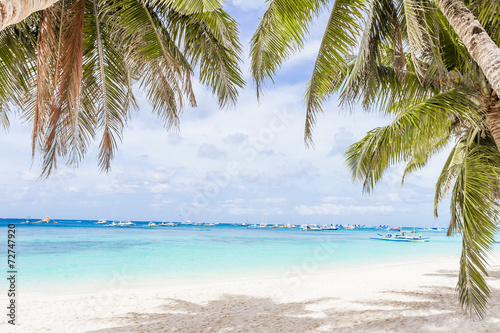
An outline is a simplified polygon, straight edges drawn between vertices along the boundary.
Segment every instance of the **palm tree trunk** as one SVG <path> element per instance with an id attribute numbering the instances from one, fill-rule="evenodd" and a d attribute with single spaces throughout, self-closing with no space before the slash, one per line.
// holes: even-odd
<path id="1" fill-rule="evenodd" d="M 0 30 L 2 30 L 6 27 L 13 24 L 20 22 L 26 18 L 34 12 L 48 8 L 59 0 L 0 0 Z"/>
<path id="2" fill-rule="evenodd" d="M 450 24 L 461 39 L 474 60 L 479 65 L 496 94 L 500 97 L 500 50 L 487 33 L 474 15 L 465 5 L 462 0 L 437 0 L 438 5 Z M 487 114 L 487 124 L 495 140 L 497 146 L 500 150 L 500 111 L 496 107 L 495 110 Z"/>
<path id="3" fill-rule="evenodd" d="M 490 88 L 487 88 L 491 91 L 490 95 L 489 100 L 485 105 L 487 105 L 486 112 L 485 111 L 486 118 L 485 116 L 487 126 L 495 141 L 497 147 L 500 152 L 500 101 L 496 92 Z"/>
<path id="4" fill-rule="evenodd" d="M 486 118 L 486 122 L 489 129 L 492 135 L 495 140 L 496 144 L 500 151 L 499 141 L 498 138 L 500 138 L 500 113 L 498 109 L 499 108 L 496 108 L 487 113 Z"/>

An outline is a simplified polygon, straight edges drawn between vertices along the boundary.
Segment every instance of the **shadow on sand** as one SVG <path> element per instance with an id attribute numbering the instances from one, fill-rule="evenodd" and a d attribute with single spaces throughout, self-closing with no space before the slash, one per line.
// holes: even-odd
<path id="1" fill-rule="evenodd" d="M 288 333 L 319 332 L 500 332 L 500 289 L 491 288 L 491 303 L 484 321 L 475 321 L 464 313 L 459 307 L 454 289 L 434 286 L 425 286 L 413 292 L 393 290 L 381 292 L 381 300 L 355 301 L 347 301 L 335 298 L 324 298 L 306 302 L 278 303 L 269 298 L 262 298 L 239 295 L 225 295 L 204 305 L 176 299 L 162 299 L 165 303 L 157 309 L 159 313 L 141 313 L 139 304 L 137 312 L 131 312 L 118 319 L 124 324 L 115 327 L 94 331 L 92 333 L 117 332 L 251 332 L 284 332 Z M 449 278 L 457 279 L 457 271 L 448 271 L 442 270 L 435 274 Z M 500 267 L 491 267 L 495 270 L 490 273 L 490 280 L 500 280 Z"/>

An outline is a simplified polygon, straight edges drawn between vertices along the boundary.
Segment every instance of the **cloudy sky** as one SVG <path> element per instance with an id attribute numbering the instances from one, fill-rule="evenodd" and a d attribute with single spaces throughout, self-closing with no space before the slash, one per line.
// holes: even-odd
<path id="1" fill-rule="evenodd" d="M 369 195 L 362 195 L 361 183 L 353 183 L 344 165 L 343 153 L 350 144 L 363 137 L 366 131 L 391 121 L 375 114 L 364 113 L 358 108 L 353 114 L 338 110 L 335 96 L 325 106 L 325 114 L 319 117 L 314 133 L 315 149 L 306 149 L 303 140 L 305 110 L 303 99 L 306 84 L 312 69 L 327 13 L 313 26 L 305 49 L 287 62 L 280 71 L 274 85 L 268 84 L 264 98 L 258 103 L 249 73 L 248 44 L 263 12 L 263 1 L 234 0 L 227 8 L 241 25 L 241 38 L 245 48 L 245 61 L 243 68 L 247 82 L 235 109 L 219 111 L 216 101 L 203 86 L 196 84 L 197 108 L 186 109 L 181 118 L 181 128 L 179 133 L 167 132 L 151 110 L 144 97 L 139 95 L 140 111 L 133 115 L 112 165 L 112 170 L 109 174 L 98 173 L 96 142 L 79 168 L 75 169 L 60 165 L 58 171 L 47 180 L 38 180 L 40 165 L 38 160 L 31 161 L 29 126 L 13 116 L 10 130 L 0 132 L 0 215 L 4 217 L 36 218 L 48 215 L 55 219 L 161 220 L 259 223 L 263 217 L 269 223 L 291 223 L 425 225 L 446 225 L 448 218 L 447 202 L 443 203 L 439 221 L 432 216 L 433 190 L 444 156 L 436 157 L 426 169 L 407 177 L 404 188 L 400 186 L 401 168 L 394 168 L 387 173 L 383 182 Z"/>

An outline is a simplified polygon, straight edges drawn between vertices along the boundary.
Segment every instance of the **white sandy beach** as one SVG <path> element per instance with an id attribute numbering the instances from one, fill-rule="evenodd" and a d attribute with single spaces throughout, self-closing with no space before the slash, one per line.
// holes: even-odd
<path id="1" fill-rule="evenodd" d="M 79 293 L 75 285 L 75 293 L 70 295 L 23 294 L 18 299 L 19 307 L 18 324 L 14 330 L 3 322 L 0 331 L 35 332 L 493 332 L 500 332 L 500 253 L 498 249 L 491 259 L 491 271 L 488 280 L 492 292 L 487 317 L 481 321 L 475 321 L 460 310 L 454 288 L 457 281 L 458 257 L 450 257 L 421 262 L 405 262 L 354 269 L 318 272 L 305 263 L 297 272 L 271 277 L 253 278 L 167 286 L 157 282 L 157 287 L 134 289 L 130 287 L 124 276 L 110 282 L 109 288 L 90 293 Z"/>

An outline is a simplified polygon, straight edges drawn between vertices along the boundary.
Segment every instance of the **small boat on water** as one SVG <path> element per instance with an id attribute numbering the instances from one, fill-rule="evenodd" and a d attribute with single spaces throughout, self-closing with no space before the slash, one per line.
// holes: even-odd
<path id="1" fill-rule="evenodd" d="M 416 233 L 413 231 L 402 231 L 401 234 L 386 234 L 388 235 L 376 234 L 380 236 L 378 237 L 374 237 L 370 239 L 388 241 L 409 242 L 429 242 L 429 237 L 423 237 L 420 233 L 418 236 L 410 235 L 407 234 L 411 234 Z"/>
<path id="2" fill-rule="evenodd" d="M 321 228 L 324 230 L 336 230 L 340 229 L 338 227 L 333 225 L 333 224 L 329 225 L 325 225 Z"/>
<path id="3" fill-rule="evenodd" d="M 136 225 L 133 222 L 129 221 L 120 221 L 118 224 L 118 226 L 123 227 L 127 226 L 131 226 Z"/>
<path id="4" fill-rule="evenodd" d="M 256 229 L 259 227 L 255 224 L 254 224 L 247 226 L 247 229 Z"/>
<path id="5" fill-rule="evenodd" d="M 105 224 L 108 222 L 104 219 L 100 219 L 94 224 Z"/>
<path id="6" fill-rule="evenodd" d="M 215 226 L 215 224 L 213 223 L 206 223 L 202 226 Z"/>
<path id="7" fill-rule="evenodd" d="M 315 224 L 310 224 L 312 225 L 306 224 L 304 225 L 302 225 L 301 228 L 304 231 L 321 231 L 322 229 L 321 227 Z"/>
<path id="8" fill-rule="evenodd" d="M 176 224 L 172 222 L 168 222 L 168 223 L 163 222 L 159 225 L 162 226 L 167 226 L 172 227 L 176 226 Z"/>
<path id="9" fill-rule="evenodd" d="M 156 227 L 157 226 L 156 223 L 155 223 L 151 221 L 150 221 L 148 225 L 148 227 Z"/>
<path id="10" fill-rule="evenodd" d="M 45 216 L 42 220 L 35 222 L 32 223 L 58 223 L 55 221 L 51 220 L 49 216 Z"/>

